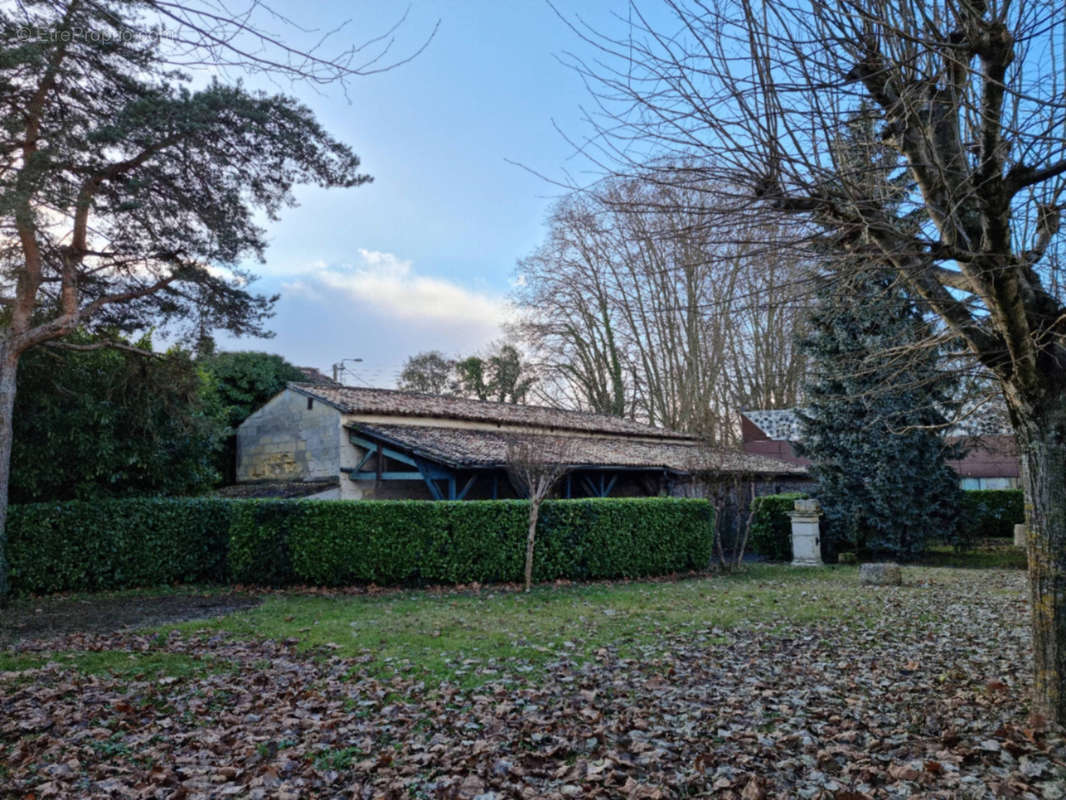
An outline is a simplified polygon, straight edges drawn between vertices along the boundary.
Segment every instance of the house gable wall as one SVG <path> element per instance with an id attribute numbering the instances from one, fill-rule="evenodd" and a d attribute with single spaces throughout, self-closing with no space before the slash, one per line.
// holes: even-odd
<path id="1" fill-rule="evenodd" d="M 286 389 L 248 418 L 237 430 L 237 478 L 238 482 L 264 480 L 311 480 L 337 477 L 341 466 L 342 415 L 334 408 L 315 399 L 308 410 L 308 397 Z"/>

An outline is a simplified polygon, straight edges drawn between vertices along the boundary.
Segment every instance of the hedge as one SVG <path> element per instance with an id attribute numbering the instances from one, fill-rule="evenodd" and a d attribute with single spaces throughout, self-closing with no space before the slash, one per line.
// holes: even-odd
<path id="1" fill-rule="evenodd" d="M 1024 492 L 1020 489 L 1006 489 L 1002 490 L 970 490 L 962 492 L 963 503 L 960 515 L 960 523 L 966 541 L 977 539 L 998 537 L 1009 538 L 1013 536 L 1013 529 L 1015 524 L 1024 522 Z"/>
<path id="2" fill-rule="evenodd" d="M 226 552 L 235 501 L 211 498 L 179 499 L 123 499 L 30 504 L 9 506 L 7 524 L 8 554 L 12 591 L 23 594 L 68 591 L 93 591 L 130 588 L 182 582 L 224 582 L 228 575 Z"/>
<path id="3" fill-rule="evenodd" d="M 528 513 L 527 501 L 357 501 L 169 499 L 56 503 L 11 507 L 8 531 L 13 590 L 20 593 L 115 589 L 180 582 L 224 582 L 267 585 L 308 584 L 331 586 L 351 584 L 410 585 L 513 581 L 521 578 Z M 534 572 L 535 580 L 636 577 L 707 568 L 712 554 L 712 508 L 706 500 L 674 498 L 548 500 L 541 507 Z"/>
<path id="4" fill-rule="evenodd" d="M 233 579 L 239 582 L 302 583 L 330 586 L 372 582 L 380 585 L 512 582 L 521 579 L 528 514 L 527 501 L 364 501 L 351 503 L 323 501 L 247 501 L 235 516 L 230 556 Z M 638 577 L 707 567 L 711 557 L 711 507 L 707 501 L 667 498 L 548 500 L 541 506 L 534 563 L 534 580 Z"/>
<path id="5" fill-rule="evenodd" d="M 1014 524 L 1024 522 L 1024 501 L 1022 489 L 1001 490 L 972 490 L 962 492 L 962 505 L 959 524 L 960 537 L 948 537 L 954 542 L 970 543 L 982 538 L 1012 538 Z M 775 495 L 765 495 L 754 499 L 749 545 L 751 551 L 773 561 L 791 561 L 791 524 L 787 512 L 793 510 L 794 500 L 808 496 L 799 492 Z"/>
<path id="6" fill-rule="evenodd" d="M 794 509 L 795 500 L 808 497 L 805 493 L 796 492 L 771 495 L 765 495 L 754 498 L 752 502 L 752 519 L 749 534 L 748 550 L 772 561 L 792 561 L 791 530 L 791 519 L 787 514 Z"/>

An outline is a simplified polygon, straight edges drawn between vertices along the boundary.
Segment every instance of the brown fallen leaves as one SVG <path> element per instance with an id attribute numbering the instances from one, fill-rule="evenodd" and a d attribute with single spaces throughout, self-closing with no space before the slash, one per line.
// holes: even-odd
<path id="1" fill-rule="evenodd" d="M 58 664 L 0 678 L 0 794 L 23 798 L 429 798 L 474 799 L 596 797 L 641 800 L 697 796 L 752 800 L 783 798 L 866 800 L 877 798 L 1066 798 L 1066 748 L 1057 734 L 1026 725 L 1028 641 L 1022 576 L 997 573 L 945 574 L 944 580 L 930 586 L 872 591 L 884 610 L 868 627 L 754 625 L 726 633 L 709 631 L 636 645 L 604 647 L 582 664 L 564 654 L 540 667 L 501 659 L 477 689 L 424 683 L 419 674 L 373 677 L 359 660 L 337 658 L 330 650 L 300 655 L 291 643 L 250 642 L 219 636 L 74 635 L 20 646 L 24 650 L 109 650 L 193 654 L 227 668 L 193 678 L 165 676 L 126 681 L 77 673 Z"/>

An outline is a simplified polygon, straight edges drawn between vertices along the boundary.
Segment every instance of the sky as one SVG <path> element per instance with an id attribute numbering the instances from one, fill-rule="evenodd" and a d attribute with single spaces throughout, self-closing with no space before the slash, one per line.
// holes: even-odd
<path id="1" fill-rule="evenodd" d="M 381 74 L 351 79 L 346 93 L 339 87 L 282 86 L 279 90 L 301 97 L 329 132 L 352 146 L 374 183 L 348 190 L 296 189 L 297 207 L 283 210 L 281 221 L 267 223 L 270 244 L 265 263 L 249 265 L 261 278 L 252 286 L 261 293 L 280 293 L 270 339 L 218 337 L 219 349 L 275 351 L 295 364 L 315 366 L 328 374 L 332 364 L 348 358 L 346 380 L 351 384 L 391 386 L 408 355 L 429 349 L 468 356 L 503 335 L 500 327 L 513 313 L 507 299 L 516 278 L 516 261 L 532 252 L 545 236 L 544 219 L 560 188 L 544 177 L 591 176 L 591 167 L 566 139 L 587 130 L 581 120 L 590 98 L 578 74 L 558 60 L 567 51 L 581 50 L 581 41 L 543 0 L 413 0 L 393 48 L 397 56 L 416 50 L 440 21 L 437 32 L 424 51 L 408 63 Z M 328 30 L 350 20 L 332 42 L 361 42 L 390 28 L 405 11 L 401 4 L 284 1 L 274 6 L 306 28 Z M 605 30 L 620 30 L 623 2 L 560 2 L 558 12 Z"/>

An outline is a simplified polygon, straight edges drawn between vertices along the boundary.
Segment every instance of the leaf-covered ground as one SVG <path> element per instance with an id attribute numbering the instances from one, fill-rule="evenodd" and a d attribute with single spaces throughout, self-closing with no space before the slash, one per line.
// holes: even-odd
<path id="1" fill-rule="evenodd" d="M 587 636 L 548 602 L 541 609 L 566 640 L 519 619 L 520 600 L 503 592 L 411 599 L 333 598 L 356 624 L 344 643 L 307 635 L 278 640 L 254 635 L 270 605 L 229 618 L 245 622 L 197 632 L 193 623 L 165 633 L 68 634 L 47 640 L 25 640 L 1 654 L 8 671 L 0 674 L 0 784 L 10 797 L 58 798 L 559 797 L 908 798 L 1066 798 L 1066 748 L 1060 735 L 1028 722 L 1028 627 L 1023 574 L 1015 572 L 909 569 L 905 587 L 884 589 L 858 587 L 852 580 L 813 578 L 806 584 L 788 571 L 758 573 L 758 585 L 733 578 L 631 586 L 627 593 L 566 588 L 539 590 L 578 600 Z M 466 640 L 441 630 L 440 660 L 429 665 L 417 647 L 406 657 L 380 621 L 383 655 L 366 635 L 367 603 L 383 620 L 421 613 L 438 626 L 447 607 L 469 622 Z M 710 607 L 747 596 L 756 613 L 701 616 L 691 608 L 672 616 L 660 598 L 701 598 Z M 470 646 L 485 633 L 472 619 L 515 622 L 511 645 L 497 655 Z M 832 613 L 791 613 L 792 607 L 812 600 Z M 597 615 L 611 621 L 608 627 L 591 624 Z M 618 614 L 635 621 L 616 629 Z M 335 639 L 341 628 L 322 623 Z"/>

